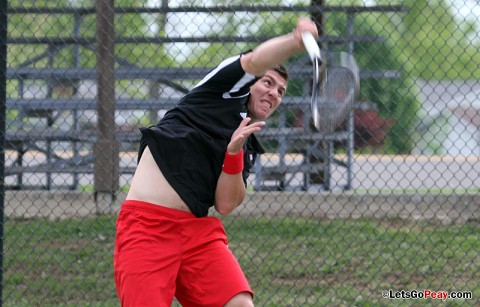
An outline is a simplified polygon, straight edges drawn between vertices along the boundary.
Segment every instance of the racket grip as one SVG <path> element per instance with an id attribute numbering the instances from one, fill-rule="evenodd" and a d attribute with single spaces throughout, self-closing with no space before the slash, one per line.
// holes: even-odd
<path id="1" fill-rule="evenodd" d="M 320 49 L 313 35 L 309 32 L 304 32 L 301 34 L 303 43 L 308 54 L 311 60 L 313 61 L 316 59 L 320 59 L 321 61 L 321 56 Z"/>

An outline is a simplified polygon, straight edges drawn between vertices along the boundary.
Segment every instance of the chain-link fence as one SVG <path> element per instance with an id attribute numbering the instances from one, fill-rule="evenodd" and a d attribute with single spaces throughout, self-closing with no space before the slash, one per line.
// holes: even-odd
<path id="1" fill-rule="evenodd" d="M 352 54 L 359 68 L 360 90 L 354 109 L 343 125 L 328 135 L 312 130 L 309 108 L 311 67 L 307 54 L 302 54 L 285 63 L 291 75 L 286 98 L 258 138 L 266 149 L 249 180 L 247 201 L 232 214 L 223 218 L 231 246 L 255 292 L 257 306 L 366 306 L 434 304 L 447 299 L 450 305 L 480 305 L 480 228 L 480 81 L 480 4 L 474 0 L 396 1 L 213 1 L 208 3 L 163 0 L 114 2 L 101 0 L 29 1 L 10 0 L 1 27 L 7 27 L 7 54 L 6 81 L 1 84 L 6 93 L 4 146 L 3 303 L 8 306 L 81 305 L 118 306 L 113 279 L 113 255 L 116 215 L 135 170 L 141 127 L 155 124 L 178 99 L 224 58 L 253 48 L 266 39 L 291 31 L 299 15 L 308 15 L 319 24 L 321 49 Z"/>

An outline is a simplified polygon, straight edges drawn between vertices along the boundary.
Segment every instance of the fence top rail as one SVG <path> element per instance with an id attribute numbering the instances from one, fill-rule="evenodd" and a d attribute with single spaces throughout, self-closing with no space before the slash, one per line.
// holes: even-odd
<path id="1" fill-rule="evenodd" d="M 187 79 L 191 80 L 200 79 L 210 72 L 212 68 L 208 67 L 170 67 L 148 68 L 142 68 L 129 67 L 125 68 L 115 68 L 115 78 L 120 79 Z M 20 67 L 18 68 L 7 68 L 6 75 L 8 79 L 45 79 L 52 78 L 60 80 L 74 80 L 89 79 L 94 80 L 97 76 L 96 68 L 42 68 Z"/>
<path id="2" fill-rule="evenodd" d="M 27 111 L 49 111 L 53 110 L 57 111 L 74 110 L 92 110 L 97 107 L 97 103 L 96 99 L 76 98 L 57 99 L 47 98 L 8 98 L 6 101 L 6 107 L 9 109 L 21 109 Z M 158 98 L 117 98 L 115 101 L 115 108 L 118 110 L 137 110 L 139 109 L 148 110 L 169 109 L 174 107 L 180 99 L 180 97 L 173 97 L 167 98 L 162 97 Z M 279 108 L 310 108 L 310 96 L 287 96 L 283 98 Z M 365 101 L 359 101 L 354 104 L 354 109 L 370 110 L 378 108 L 376 103 Z"/>
<path id="3" fill-rule="evenodd" d="M 143 79 L 166 80 L 197 80 L 201 79 L 209 73 L 214 67 L 165 67 L 151 68 L 129 67 L 115 68 L 115 78 L 120 80 L 127 79 Z M 95 80 L 97 76 L 97 72 L 95 68 L 43 68 L 19 67 L 17 68 L 7 68 L 6 75 L 8 79 L 21 79 L 25 80 L 34 79 L 75 80 Z M 298 65 L 286 65 L 293 79 L 297 76 L 310 76 L 312 71 L 310 66 Z"/>
<path id="4" fill-rule="evenodd" d="M 129 67 L 127 68 L 119 68 L 115 69 L 115 78 L 119 80 L 145 79 L 162 80 L 197 80 L 201 79 L 211 71 L 214 67 L 176 67 L 143 68 Z M 7 68 L 6 74 L 7 79 L 30 80 L 40 79 L 45 80 L 51 79 L 58 80 L 95 80 L 97 76 L 96 68 L 42 68 L 20 67 L 18 68 Z M 392 78 L 399 77 L 399 72 L 390 70 L 384 71 L 360 71 L 360 78 Z M 306 65 L 287 65 L 288 70 L 293 79 L 297 77 L 309 77 L 311 74 L 311 68 Z"/>
<path id="5" fill-rule="evenodd" d="M 272 38 L 268 36 L 210 36 L 186 37 L 117 37 L 113 40 L 115 44 L 137 44 L 141 43 L 152 44 L 179 43 L 258 43 Z M 96 43 L 96 37 L 36 37 L 32 36 L 30 37 L 11 37 L 7 38 L 7 44 L 45 44 L 58 46 L 74 44 L 83 45 L 92 45 Z M 341 44 L 349 42 L 383 42 L 387 39 L 381 36 L 371 35 L 362 35 L 360 36 L 354 35 L 348 36 L 323 36 L 318 39 L 322 42 L 333 44 Z"/>
<path id="6" fill-rule="evenodd" d="M 374 12 L 407 12 L 410 8 L 400 5 L 386 5 L 364 6 L 330 6 L 312 5 L 308 6 L 266 5 L 247 6 L 243 5 L 223 6 L 186 6 L 158 7 L 117 7 L 113 10 L 116 14 L 143 13 L 217 13 L 252 12 L 309 12 L 313 13 L 330 12 L 344 12 L 351 13 Z M 87 15 L 96 13 L 96 7 L 91 7 L 82 8 L 68 7 L 62 8 L 56 7 L 7 7 L 8 14 L 70 14 Z"/>
<path id="7" fill-rule="evenodd" d="M 8 98 L 6 101 L 6 107 L 9 109 L 21 109 L 25 111 L 45 111 L 88 110 L 92 110 L 96 109 L 97 105 L 96 99 L 74 98 L 61 99 L 43 98 Z M 136 98 L 119 98 L 115 100 L 115 108 L 118 110 L 135 110 L 142 109 L 146 110 L 169 109 L 175 106 L 181 98 L 179 97 L 172 97 L 170 98 L 150 98 L 144 99 Z M 308 97 L 294 96 L 288 96 L 283 98 L 281 107 L 309 107 L 310 101 Z"/>

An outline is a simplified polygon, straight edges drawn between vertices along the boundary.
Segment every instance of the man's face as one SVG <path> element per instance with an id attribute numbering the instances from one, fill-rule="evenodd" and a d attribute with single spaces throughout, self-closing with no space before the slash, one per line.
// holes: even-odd
<path id="1" fill-rule="evenodd" d="M 287 83 L 283 77 L 279 73 L 274 70 L 268 70 L 263 77 L 260 78 L 250 89 L 250 97 L 248 105 L 249 116 L 254 120 L 264 120 L 270 116 L 279 106 L 284 95 L 285 95 Z"/>

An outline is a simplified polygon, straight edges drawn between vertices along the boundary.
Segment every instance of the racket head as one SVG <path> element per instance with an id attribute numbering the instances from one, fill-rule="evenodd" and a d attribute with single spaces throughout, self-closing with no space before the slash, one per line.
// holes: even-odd
<path id="1" fill-rule="evenodd" d="M 358 70 L 352 56 L 343 52 L 341 53 L 327 54 L 327 64 L 316 64 L 312 60 L 314 74 L 312 88 L 312 120 L 317 130 L 324 133 L 328 133 L 333 132 L 336 128 L 342 124 L 352 109 L 358 92 L 358 87 L 359 81 L 358 74 Z"/>

